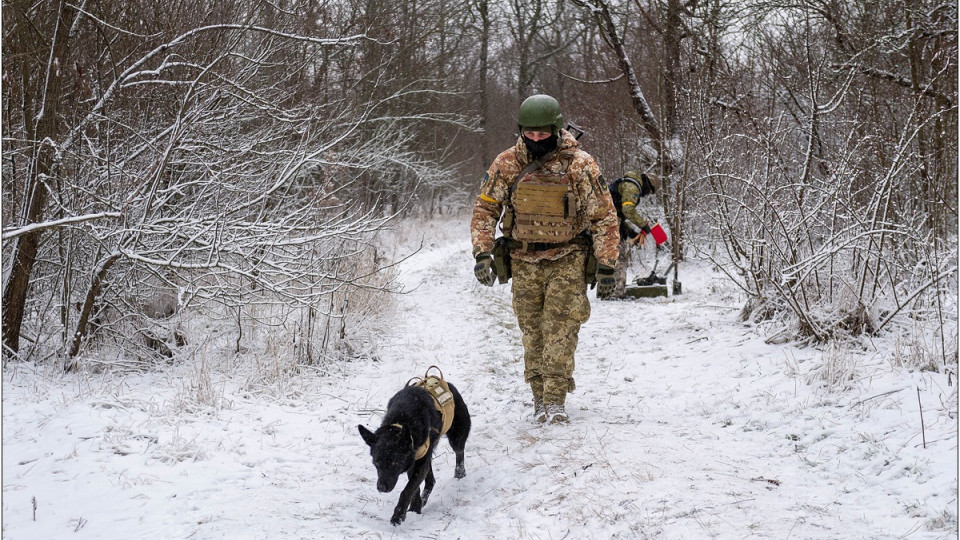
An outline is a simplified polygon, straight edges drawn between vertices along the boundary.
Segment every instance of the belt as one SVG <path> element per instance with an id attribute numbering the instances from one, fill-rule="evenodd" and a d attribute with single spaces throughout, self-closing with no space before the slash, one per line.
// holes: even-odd
<path id="1" fill-rule="evenodd" d="M 590 237 L 586 234 L 581 234 L 568 241 L 556 243 L 538 242 L 526 242 L 510 239 L 507 242 L 507 248 L 511 250 L 521 250 L 531 252 L 538 251 L 542 251 L 574 245 L 586 246 L 590 246 L 592 242 Z"/>

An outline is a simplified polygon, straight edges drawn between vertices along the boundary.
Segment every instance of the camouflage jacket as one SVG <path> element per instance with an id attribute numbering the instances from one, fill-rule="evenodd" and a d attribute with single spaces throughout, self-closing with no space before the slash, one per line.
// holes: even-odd
<path id="1" fill-rule="evenodd" d="M 619 239 L 619 224 L 616 211 L 598 165 L 593 157 L 579 148 L 576 139 L 565 130 L 561 130 L 559 145 L 560 150 L 540 168 L 554 173 L 563 173 L 565 165 L 577 197 L 578 230 L 591 232 L 593 239 L 593 249 L 599 263 L 614 267 L 617 259 Z M 519 173 L 533 160 L 519 137 L 515 145 L 498 155 L 485 176 L 480 193 L 475 202 L 471 227 L 473 254 L 492 251 L 496 234 L 496 229 L 512 184 L 525 179 L 518 179 Z M 512 257 L 529 262 L 538 262 L 542 260 L 555 260 L 580 248 L 576 244 L 540 251 L 511 250 Z"/>
<path id="2" fill-rule="evenodd" d="M 622 203 L 621 204 L 621 210 L 625 219 L 631 222 L 641 229 L 650 225 L 649 221 L 636 210 L 641 198 L 640 190 L 634 182 L 625 181 L 621 181 L 618 186 Z"/>

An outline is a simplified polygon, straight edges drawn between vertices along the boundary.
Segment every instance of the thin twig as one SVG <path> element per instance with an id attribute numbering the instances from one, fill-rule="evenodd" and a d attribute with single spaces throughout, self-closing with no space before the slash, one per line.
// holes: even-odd
<path id="1" fill-rule="evenodd" d="M 920 399 L 920 390 L 917 386 L 917 391 L 918 401 L 920 412 L 921 428 L 923 444 L 923 448 L 926 449 L 925 429 L 924 424 L 922 407 L 922 403 Z"/>
<path id="2" fill-rule="evenodd" d="M 898 389 L 889 391 L 866 398 L 857 402 L 850 406 L 851 408 L 856 406 L 861 405 L 871 400 L 893 394 L 901 391 L 905 389 L 905 388 Z"/>

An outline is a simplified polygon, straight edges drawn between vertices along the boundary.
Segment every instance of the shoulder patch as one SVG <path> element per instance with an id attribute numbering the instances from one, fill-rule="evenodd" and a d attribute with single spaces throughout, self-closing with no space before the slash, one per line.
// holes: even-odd
<path id="1" fill-rule="evenodd" d="M 485 173 L 483 181 L 481 187 L 481 193 L 486 195 L 492 199 L 492 193 L 493 187 L 500 175 L 500 171 L 498 168 L 492 179 L 490 177 L 489 172 Z"/>

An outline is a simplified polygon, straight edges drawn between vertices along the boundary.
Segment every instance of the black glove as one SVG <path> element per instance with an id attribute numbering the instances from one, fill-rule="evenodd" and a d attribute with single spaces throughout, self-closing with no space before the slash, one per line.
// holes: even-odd
<path id="1" fill-rule="evenodd" d="M 614 268 L 600 263 L 596 272 L 597 288 L 597 297 L 602 299 L 609 297 L 613 294 L 616 285 L 616 281 L 614 276 L 615 272 Z"/>
<path id="2" fill-rule="evenodd" d="M 480 283 L 487 286 L 492 287 L 495 280 L 495 275 L 492 268 L 493 258 L 492 254 L 489 252 L 481 252 L 476 255 L 476 263 L 474 267 L 474 273 Z"/>

